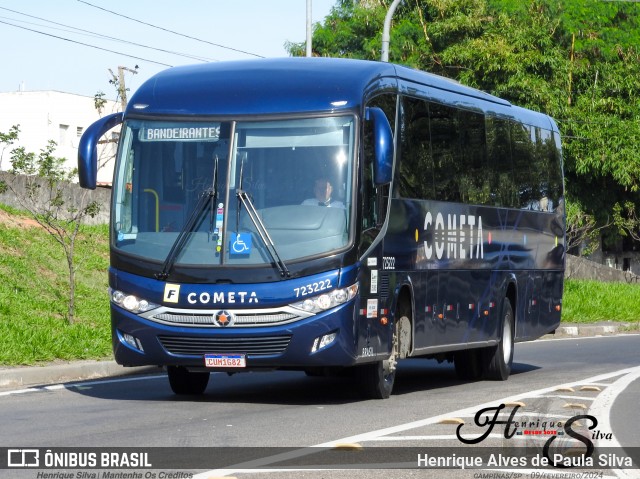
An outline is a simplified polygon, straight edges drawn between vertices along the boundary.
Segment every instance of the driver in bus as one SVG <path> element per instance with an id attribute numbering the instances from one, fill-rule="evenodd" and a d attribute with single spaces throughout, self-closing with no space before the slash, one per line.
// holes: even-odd
<path id="1" fill-rule="evenodd" d="M 333 188 L 332 183 L 326 178 L 322 177 L 315 180 L 314 187 L 314 193 L 315 197 L 307 199 L 302 202 L 302 205 L 320 206 L 338 208 L 345 208 L 344 204 L 341 201 L 332 199 Z"/>

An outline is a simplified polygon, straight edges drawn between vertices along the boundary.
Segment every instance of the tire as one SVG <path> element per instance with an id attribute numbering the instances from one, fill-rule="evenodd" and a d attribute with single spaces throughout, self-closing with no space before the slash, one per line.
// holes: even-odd
<path id="1" fill-rule="evenodd" d="M 485 368 L 485 379 L 506 381 L 510 375 L 513 360 L 514 342 L 515 327 L 513 308 L 509 299 L 504 297 L 502 304 L 501 312 L 502 322 L 502 332 L 498 345 L 489 348 L 485 348 L 483 352 Z"/>
<path id="2" fill-rule="evenodd" d="M 395 365 L 391 366 L 390 359 L 356 367 L 355 370 L 355 375 L 359 391 L 362 397 L 366 399 L 386 399 L 390 397 L 395 380 Z"/>
<path id="3" fill-rule="evenodd" d="M 170 386 L 173 392 L 178 395 L 199 395 L 204 392 L 208 384 L 210 374 L 207 372 L 192 372 L 184 367 L 178 366 L 168 366 L 167 369 L 168 377 Z"/>
<path id="4" fill-rule="evenodd" d="M 392 350 L 389 359 L 355 367 L 355 376 L 359 391 L 364 398 L 371 399 L 386 399 L 390 397 L 394 385 L 397 366 L 397 360 L 408 356 L 410 350 L 411 338 L 411 322 L 407 315 L 402 315 L 394 324 L 394 331 L 392 341 Z M 399 333 L 399 325 L 403 326 L 402 334 Z M 403 344 L 400 343 L 402 339 Z"/>
<path id="5" fill-rule="evenodd" d="M 454 353 L 454 362 L 456 374 L 459 379 L 466 380 L 476 380 L 481 378 L 483 374 L 483 359 L 481 350 L 477 349 L 468 349 L 466 350 L 461 350 Z"/>

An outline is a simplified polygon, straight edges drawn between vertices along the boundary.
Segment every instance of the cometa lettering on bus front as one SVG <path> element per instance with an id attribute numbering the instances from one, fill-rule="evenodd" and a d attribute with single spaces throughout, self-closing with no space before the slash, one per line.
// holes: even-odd
<path id="1" fill-rule="evenodd" d="M 424 227 L 425 232 L 432 231 L 431 240 L 424 240 L 424 251 L 426 259 L 432 259 L 435 251 L 436 259 L 470 259 L 484 259 L 484 245 L 482 225 L 482 217 L 473 215 L 463 215 L 447 214 L 446 228 L 443 214 L 439 212 L 435 215 L 435 222 L 431 211 L 425 214 Z"/>
<path id="2" fill-rule="evenodd" d="M 210 293 L 206 292 L 199 293 L 189 293 L 187 296 L 187 301 L 191 304 L 221 304 L 225 303 L 232 304 L 238 303 L 242 304 L 247 303 L 258 303 L 259 301 L 257 295 L 254 291 L 249 292 L 247 291 L 238 291 L 234 292 L 229 292 L 225 294 L 224 292 L 214 292 Z"/>

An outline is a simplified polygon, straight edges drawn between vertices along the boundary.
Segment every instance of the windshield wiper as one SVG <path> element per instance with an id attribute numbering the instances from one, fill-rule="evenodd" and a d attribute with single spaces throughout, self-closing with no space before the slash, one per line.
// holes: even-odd
<path id="1" fill-rule="evenodd" d="M 170 250 L 164 262 L 161 272 L 154 275 L 156 279 L 164 281 L 169 277 L 169 273 L 178 255 L 183 248 L 188 238 L 188 234 L 191 233 L 198 219 L 202 213 L 210 203 L 215 205 L 217 198 L 218 159 L 216 155 L 214 166 L 213 183 L 212 188 L 208 188 L 202 192 L 187 221 L 179 233 Z"/>
<path id="2" fill-rule="evenodd" d="M 261 238 L 279 271 L 282 277 L 290 277 L 291 274 L 286 265 L 281 258 L 264 224 L 258 214 L 248 194 L 243 189 L 238 189 L 236 194 L 239 199 L 246 210 L 249 217 L 256 228 L 258 234 Z"/>

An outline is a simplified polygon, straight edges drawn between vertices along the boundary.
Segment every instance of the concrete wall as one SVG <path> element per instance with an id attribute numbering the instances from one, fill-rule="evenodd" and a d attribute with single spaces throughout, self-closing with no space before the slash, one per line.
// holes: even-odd
<path id="1" fill-rule="evenodd" d="M 109 212 L 111 193 L 111 189 L 101 188 L 94 190 L 87 190 L 80 188 L 78 184 L 70 183 L 63 188 L 64 192 L 65 204 L 72 204 L 77 207 L 85 205 L 92 201 L 97 201 L 101 206 L 99 214 L 95 218 L 87 217 L 83 223 L 90 224 L 105 224 L 109 222 Z M 4 180 L 23 196 L 25 191 L 26 177 L 15 177 L 8 173 L 0 171 L 0 180 Z M 10 190 L 0 194 L 0 203 L 22 210 L 27 209 L 19 202 L 17 195 Z M 46 187 L 41 179 L 42 188 L 40 188 L 42 193 L 39 201 L 43 202 L 47 201 L 46 192 Z M 64 206 L 63 210 L 68 209 Z"/>
<path id="2" fill-rule="evenodd" d="M 638 276 L 628 271 L 623 271 L 588 260 L 584 258 L 571 255 L 566 255 L 566 262 L 565 278 L 576 279 L 587 279 L 605 282 L 633 282 L 637 283 L 639 278 Z"/>

